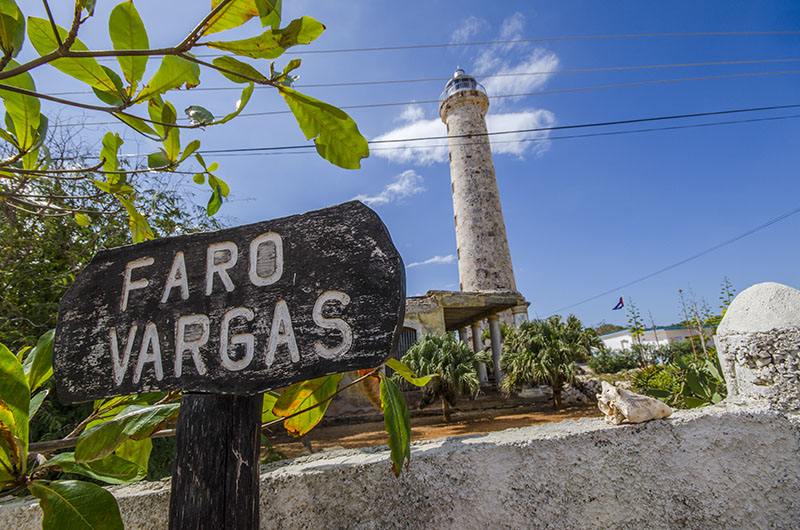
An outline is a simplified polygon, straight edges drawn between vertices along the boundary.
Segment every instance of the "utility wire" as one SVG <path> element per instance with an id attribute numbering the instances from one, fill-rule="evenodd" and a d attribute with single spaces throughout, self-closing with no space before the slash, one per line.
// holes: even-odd
<path id="1" fill-rule="evenodd" d="M 523 138 L 516 140 L 494 140 L 491 145 L 514 143 L 543 142 L 553 140 L 561 140 L 620 135 L 651 132 L 687 129 L 716 126 L 749 123 L 800 118 L 800 114 L 782 116 L 713 122 L 698 124 L 648 128 L 570 135 L 552 136 L 532 138 Z M 294 151 L 276 151 L 241 153 L 213 153 L 216 157 L 239 156 L 272 155 L 285 154 L 313 155 L 315 153 L 307 149 Z M 369 152 L 381 151 L 412 150 L 447 148 L 450 144 L 436 144 L 434 145 L 400 146 L 390 147 L 372 147 Z M 479 145 L 479 141 L 459 144 L 459 146 Z M 145 155 L 119 155 L 122 156 L 147 156 Z M 201 154 L 209 153 L 202 150 Z"/>
<path id="2" fill-rule="evenodd" d="M 716 79 L 773 75 L 798 74 L 800 70 L 792 70 L 788 71 L 733 74 L 657 80 L 597 86 L 561 89 L 511 94 L 504 94 L 487 97 L 491 99 L 519 98 L 533 96 L 588 91 L 615 88 L 663 84 L 679 82 Z M 350 105 L 342 105 L 337 108 L 344 110 L 375 108 L 430 104 L 438 104 L 440 100 L 426 100 Z M 237 117 L 249 117 L 283 115 L 291 114 L 291 110 L 281 110 L 277 111 L 247 112 L 242 113 Z M 74 125 L 92 126 L 109 125 L 125 125 L 118 121 L 108 121 L 106 122 L 93 122 Z M 179 121 L 185 121 L 189 118 L 178 118 Z"/>
<path id="3" fill-rule="evenodd" d="M 585 299 L 581 301 L 558 309 L 547 314 L 550 316 L 561 313 L 561 312 L 619 291 L 625 288 L 653 277 L 675 268 L 688 262 L 696 259 L 737 241 L 766 228 L 796 214 L 800 213 L 800 208 L 796 208 L 753 228 L 730 239 L 706 249 L 661 269 L 591 297 Z"/>
<path id="4" fill-rule="evenodd" d="M 708 66 L 755 64 L 790 62 L 800 62 L 800 58 L 741 60 L 645 65 L 621 66 L 529 72 L 500 73 L 473 76 L 477 79 L 484 79 L 533 76 L 540 75 L 551 75 L 573 73 L 590 73 L 616 71 L 625 71 L 651 69 L 659 69 Z M 294 84 L 293 88 L 318 88 L 387 85 L 395 85 L 404 84 L 449 81 L 453 77 L 433 77 L 429 78 L 385 80 L 324 83 L 302 84 Z M 231 86 L 225 87 L 193 87 L 192 92 L 206 91 L 239 91 L 241 87 Z M 51 92 L 45 95 L 58 96 L 89 94 L 93 94 L 93 91 L 67 91 L 63 92 Z M 272 87 L 257 84 L 256 89 L 271 89 Z"/>
<path id="5" fill-rule="evenodd" d="M 800 108 L 800 104 L 770 106 L 686 114 L 651 117 L 580 124 L 566 125 L 481 133 L 460 135 L 450 135 L 380 140 L 375 140 L 368 142 L 370 145 L 391 143 L 399 143 L 406 142 L 478 137 L 563 130 L 611 126 L 638 123 L 691 118 L 773 110 L 780 110 L 794 108 Z M 202 151 L 209 154 L 291 150 L 315 148 L 315 144 L 302 144 L 298 145 L 265 147 L 236 148 Z"/>
<path id="6" fill-rule="evenodd" d="M 371 47 L 341 49 L 319 50 L 287 51 L 286 54 L 300 55 L 313 54 L 347 53 L 417 49 L 497 45 L 561 41 L 584 40 L 619 39 L 632 38 L 673 37 L 724 36 L 781 35 L 789 35 L 800 34 L 800 31 L 742 31 L 738 32 L 685 32 L 606 35 L 551 37 L 528 39 L 501 40 L 470 42 L 391 46 Z"/>

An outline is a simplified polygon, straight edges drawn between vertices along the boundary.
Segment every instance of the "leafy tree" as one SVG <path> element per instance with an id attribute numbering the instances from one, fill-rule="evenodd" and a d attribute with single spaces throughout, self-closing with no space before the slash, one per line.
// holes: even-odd
<path id="1" fill-rule="evenodd" d="M 625 327 L 614 324 L 602 322 L 594 328 L 598 336 L 600 336 L 612 333 L 626 329 Z"/>
<path id="2" fill-rule="evenodd" d="M 451 419 L 450 407 L 455 406 L 460 396 L 467 395 L 473 398 L 478 394 L 480 387 L 475 366 L 475 354 L 468 344 L 455 338 L 453 332 L 442 335 L 425 335 L 412 345 L 400 361 L 417 373 L 439 375 L 431 383 L 423 389 L 423 396 L 420 406 L 422 408 L 434 402 L 438 397 L 441 401 L 443 420 L 448 423 Z"/>
<path id="3" fill-rule="evenodd" d="M 82 226 L 66 223 L 59 217 L 38 215 L 24 211 L 8 210 L 5 223 L 0 223 L 0 245 L 4 250 L 0 263 L 0 313 L 6 317 L 0 320 L 0 341 L 14 350 L 35 342 L 45 331 L 54 327 L 59 301 L 77 274 L 98 250 L 132 243 L 127 219 L 116 215 L 101 216 L 94 224 Z M 178 191 L 179 183 L 174 175 L 158 178 L 151 174 L 129 176 L 143 192 L 135 201 L 137 209 L 148 217 L 155 236 L 162 237 L 222 228 L 221 222 L 216 218 L 208 217 L 203 209 L 195 205 L 189 197 Z M 47 140 L 43 144 L 52 153 L 58 153 L 58 158 L 53 161 L 53 168 L 63 168 L 76 162 L 81 163 L 90 155 L 86 146 L 82 144 L 75 128 L 51 127 Z M 114 208 L 113 202 L 95 196 L 96 188 L 89 180 L 54 182 L 59 197 L 94 197 L 74 200 L 85 211 L 99 211 L 105 208 Z M 29 188 L 39 190 L 43 182 L 33 181 Z M 65 199 L 53 198 L 54 204 L 66 204 Z"/>
<path id="4" fill-rule="evenodd" d="M 565 323 L 560 316 L 554 316 L 544 320 L 536 320 L 522 324 L 518 329 L 510 331 L 503 344 L 504 353 L 501 359 L 501 366 L 508 373 L 502 384 L 503 390 L 508 393 L 519 389 L 525 384 L 549 384 L 553 390 L 553 405 L 555 409 L 561 408 L 561 392 L 564 384 L 573 382 L 575 377 L 575 360 L 589 356 L 593 347 L 597 347 L 598 340 L 594 330 L 587 331 L 576 317 L 570 316 Z"/>
<path id="5" fill-rule="evenodd" d="M 307 139 L 314 139 L 318 154 L 335 165 L 351 169 L 360 167 L 360 160 L 368 155 L 368 146 L 353 120 L 341 110 L 292 89 L 300 59 L 293 59 L 282 67 L 273 62 L 292 46 L 309 44 L 323 33 L 325 26 L 310 17 L 300 17 L 281 28 L 281 0 L 211 0 L 211 8 L 190 33 L 172 47 L 151 48 L 145 25 L 132 1 L 119 2 L 110 13 L 108 24 L 113 50 L 93 50 L 78 38 L 81 30 L 94 14 L 95 0 L 75 0 L 71 22 L 65 27 L 58 26 L 47 0 L 42 1 L 44 17 L 26 16 L 15 0 L 1 0 L 0 11 L 0 95 L 6 110 L 5 128 L 0 127 L 0 139 L 11 154 L 0 162 L 0 198 L 4 211 L 64 217 L 74 215 L 74 221 L 83 227 L 108 210 L 85 207 L 79 199 L 88 197 L 97 203 L 111 204 L 128 215 L 134 243 L 156 236 L 137 200 L 147 191 L 130 178 L 132 172 L 121 165 L 117 155 L 123 142 L 119 134 L 108 132 L 103 136 L 97 164 L 64 168 L 53 167 L 50 150 L 44 145 L 49 121 L 41 111 L 41 99 L 66 108 L 77 108 L 119 121 L 144 140 L 159 146 L 146 158 L 150 172 L 173 172 L 193 157 L 201 168 L 192 178 L 196 183 L 209 185 L 208 215 L 216 214 L 230 189 L 217 174 L 218 163 L 207 164 L 199 153 L 200 139 L 183 142 L 181 134 L 225 123 L 237 117 L 249 102 L 255 85 L 271 86 L 284 99 Z M 197 87 L 206 71 L 213 71 L 244 88 L 233 111 L 219 118 L 198 103 L 184 109 L 190 123 L 179 123 L 177 110 L 166 97 L 176 89 Z M 47 65 L 87 85 L 99 101 L 92 103 L 46 95 L 38 91 L 32 74 Z M 264 31 L 247 39 L 218 40 L 217 34 L 243 25 L 252 19 L 260 20 Z M 90 195 L 64 193 L 63 182 L 85 180 L 93 190 Z M 227 53 L 208 62 L 192 54 L 198 49 L 212 49 Z M 19 63 L 16 59 L 26 44 L 37 52 L 33 58 Z M 161 58 L 157 71 L 148 72 L 148 58 Z M 116 68 L 100 64 L 99 57 L 117 58 Z"/>

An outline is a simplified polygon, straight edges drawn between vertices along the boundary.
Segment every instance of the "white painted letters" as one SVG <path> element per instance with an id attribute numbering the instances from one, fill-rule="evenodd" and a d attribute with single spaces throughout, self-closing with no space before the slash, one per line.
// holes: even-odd
<path id="1" fill-rule="evenodd" d="M 189 349 L 196 368 L 199 375 L 206 375 L 207 369 L 200 354 L 200 347 L 204 345 L 208 342 L 210 335 L 210 324 L 209 319 L 206 315 L 200 314 L 182 316 L 176 321 L 175 342 L 175 350 L 174 369 L 175 377 L 181 377 L 184 352 Z M 187 341 L 187 328 L 200 326 L 200 336 Z"/>
<path id="2" fill-rule="evenodd" d="M 282 344 L 286 344 L 289 350 L 291 361 L 296 363 L 300 361 L 298 348 L 296 342 L 289 312 L 288 306 L 285 300 L 279 300 L 276 304 L 268 344 L 268 349 L 266 359 L 266 366 L 270 367 L 274 361 L 277 348 Z"/>
<path id="3" fill-rule="evenodd" d="M 265 286 L 273 284 L 279 280 L 283 271 L 283 251 L 282 240 L 279 234 L 272 232 L 267 232 L 253 239 L 250 245 L 250 252 L 249 277 L 252 284 L 256 286 Z M 259 265 L 263 265 L 269 263 L 267 256 L 259 254 L 259 250 L 270 242 L 274 248 L 274 269 L 266 275 L 259 275 Z"/>
<path id="4" fill-rule="evenodd" d="M 234 291 L 234 285 L 228 274 L 227 270 L 235 266 L 238 258 L 238 249 L 235 243 L 228 241 L 209 245 L 207 250 L 206 267 L 206 280 L 205 293 L 207 296 L 211 294 L 213 290 L 214 273 L 218 274 L 227 292 Z M 217 255 L 227 251 L 230 257 L 225 261 L 216 261 Z"/>
<path id="5" fill-rule="evenodd" d="M 181 299 L 186 300 L 189 296 L 189 292 L 184 255 L 183 251 L 178 251 L 175 255 L 172 265 L 165 284 L 161 300 L 162 304 L 167 302 L 172 289 L 178 285 L 181 289 Z"/>
<path id="6" fill-rule="evenodd" d="M 110 346 L 112 361 L 114 381 L 117 387 L 122 384 L 129 360 L 137 330 L 137 325 L 133 324 L 130 328 L 122 360 L 119 359 L 119 350 L 116 330 L 113 326 L 109 331 Z"/>
<path id="7" fill-rule="evenodd" d="M 149 285 L 149 281 L 145 278 L 134 280 L 131 279 L 131 274 L 134 269 L 149 266 L 153 264 L 155 260 L 151 257 L 145 257 L 127 263 L 124 272 L 122 295 L 120 307 L 122 311 L 126 311 L 127 307 L 130 291 L 147 287 Z"/>
<path id="8" fill-rule="evenodd" d="M 324 359 L 334 359 L 349 351 L 352 345 L 353 336 L 350 326 L 343 320 L 339 318 L 327 318 L 322 315 L 322 311 L 326 302 L 338 302 L 343 306 L 349 305 L 350 297 L 343 291 L 325 291 L 317 300 L 314 306 L 312 315 L 315 324 L 324 329 L 335 329 L 342 333 L 342 341 L 339 345 L 332 348 L 327 348 L 319 341 L 315 342 L 314 347 L 317 354 Z"/>
<path id="9" fill-rule="evenodd" d="M 152 322 L 148 322 L 145 329 L 133 379 L 133 383 L 138 383 L 141 377 L 144 365 L 146 363 L 153 362 L 156 379 L 160 382 L 163 378 L 163 369 L 161 357 L 161 348 L 156 325 Z"/>
<path id="10" fill-rule="evenodd" d="M 253 334 L 249 333 L 239 334 L 228 337 L 230 322 L 232 319 L 241 317 L 250 322 L 254 317 L 253 311 L 245 307 L 240 307 L 229 310 L 225 313 L 222 319 L 220 335 L 220 357 L 222 365 L 226 368 L 233 371 L 238 371 L 247 367 L 252 360 L 254 355 L 255 341 Z M 233 360 L 229 354 L 229 343 L 232 345 L 243 344 L 245 348 L 245 354 L 240 360 Z"/>

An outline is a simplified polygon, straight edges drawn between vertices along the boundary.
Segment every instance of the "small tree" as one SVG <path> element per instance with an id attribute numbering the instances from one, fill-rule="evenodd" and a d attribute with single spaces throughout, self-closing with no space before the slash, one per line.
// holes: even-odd
<path id="1" fill-rule="evenodd" d="M 420 406 L 422 408 L 434 402 L 437 398 L 441 399 L 443 420 L 448 423 L 451 419 L 450 407 L 455 406 L 459 396 L 467 395 L 473 398 L 477 396 L 480 387 L 475 366 L 475 354 L 467 343 L 457 340 L 452 332 L 444 335 L 425 335 L 412 346 L 402 358 L 402 362 L 418 374 L 439 374 L 423 390 L 423 396 Z"/>
<path id="2" fill-rule="evenodd" d="M 598 340 L 593 330 L 589 334 L 576 317 L 570 316 L 565 324 L 559 315 L 548 319 L 524 323 L 517 330 L 513 330 L 507 335 L 503 345 L 504 354 L 501 360 L 501 365 L 507 374 L 502 384 L 503 390 L 508 393 L 518 389 L 525 384 L 549 384 L 553 390 L 553 404 L 555 410 L 561 407 L 561 391 L 565 383 L 574 382 L 574 362 L 576 358 L 582 358 L 590 353 L 592 347 L 596 347 Z"/>

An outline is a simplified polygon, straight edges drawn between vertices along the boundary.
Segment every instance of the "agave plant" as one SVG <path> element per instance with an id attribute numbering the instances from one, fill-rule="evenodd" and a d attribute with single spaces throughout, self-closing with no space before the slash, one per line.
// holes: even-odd
<path id="1" fill-rule="evenodd" d="M 460 396 L 467 395 L 474 399 L 479 392 L 479 381 L 475 367 L 476 361 L 475 354 L 468 344 L 456 339 L 453 333 L 441 335 L 424 335 L 414 344 L 400 360 L 416 373 L 439 374 L 423 390 L 423 397 L 419 407 L 424 407 L 434 402 L 437 398 L 441 399 L 443 420 L 448 423 L 451 419 L 450 407 L 454 406 Z"/>

